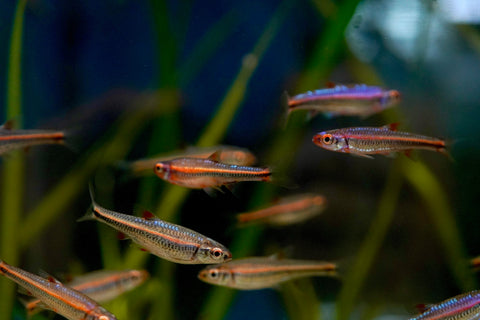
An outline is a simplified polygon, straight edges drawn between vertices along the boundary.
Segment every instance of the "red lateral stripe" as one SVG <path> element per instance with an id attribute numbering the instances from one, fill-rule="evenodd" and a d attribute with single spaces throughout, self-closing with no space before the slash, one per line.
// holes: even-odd
<path id="1" fill-rule="evenodd" d="M 366 135 L 345 135 L 345 138 L 349 139 L 368 140 L 383 140 L 381 141 L 388 140 L 398 141 L 413 142 L 422 143 L 426 144 L 437 145 L 443 147 L 445 147 L 445 141 L 441 140 L 431 140 L 419 138 L 402 137 L 394 136 L 388 136 Z"/>
<path id="2" fill-rule="evenodd" d="M 289 266 L 285 265 L 281 266 L 266 266 L 258 267 L 254 265 L 239 266 L 231 268 L 231 271 L 236 273 L 251 274 L 271 272 L 294 271 L 335 271 L 337 267 L 333 264 L 327 264 L 323 265 L 316 266 L 308 265 L 303 265 Z"/>
<path id="3" fill-rule="evenodd" d="M 217 173 L 238 174 L 249 175 L 253 176 L 264 175 L 271 175 L 270 169 L 264 169 L 261 171 L 255 171 L 236 169 L 213 168 L 197 167 L 183 167 L 172 165 L 171 168 L 172 170 L 185 173 L 190 173 L 194 174 L 199 173 Z"/>
<path id="4" fill-rule="evenodd" d="M 98 209 L 104 209 L 95 205 L 94 209 L 97 213 L 106 217 L 120 224 L 122 224 L 131 227 L 131 228 L 140 230 L 157 236 L 168 240 L 175 243 L 182 245 L 191 245 L 199 248 L 199 244 L 193 242 L 185 241 L 179 240 L 181 239 L 174 238 L 163 233 L 161 233 L 151 230 L 140 225 L 135 224 L 130 222 L 126 220 L 117 218 L 105 212 L 100 212 L 102 211 Z"/>
<path id="5" fill-rule="evenodd" d="M 0 141 L 22 140 L 41 139 L 64 139 L 65 137 L 64 133 L 60 132 L 55 132 L 57 133 L 43 133 L 31 134 L 11 135 L 5 135 L 0 136 Z"/>

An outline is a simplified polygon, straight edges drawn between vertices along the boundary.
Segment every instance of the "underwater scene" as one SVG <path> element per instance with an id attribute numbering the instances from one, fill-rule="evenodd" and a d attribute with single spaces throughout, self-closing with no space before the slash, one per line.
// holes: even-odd
<path id="1" fill-rule="evenodd" d="M 327 320 L 480 319 L 480 213 L 477 206 L 480 195 L 480 2 L 465 0 L 317 0 L 212 1 L 116 0 L 97 1 L 19 0 L 0 2 L 0 210 L 0 320 L 84 319 L 89 320 L 197 319 L 201 320 L 274 319 Z"/>

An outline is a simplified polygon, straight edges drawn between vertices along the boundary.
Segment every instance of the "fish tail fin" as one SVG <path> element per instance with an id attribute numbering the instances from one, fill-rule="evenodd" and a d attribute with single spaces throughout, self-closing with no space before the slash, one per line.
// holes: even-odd
<path id="1" fill-rule="evenodd" d="M 95 218 L 94 208 L 96 205 L 96 203 L 94 199 L 94 195 L 93 186 L 92 182 L 89 182 L 89 192 L 92 204 L 90 205 L 85 214 L 85 215 L 78 219 L 77 222 L 87 221 L 90 220 L 94 220 Z"/>
<path id="2" fill-rule="evenodd" d="M 96 217 L 95 216 L 93 208 L 93 204 L 91 205 L 90 205 L 85 214 L 85 215 L 76 220 L 78 222 L 88 221 L 91 220 L 95 220 Z"/>
<path id="3" fill-rule="evenodd" d="M 264 167 L 265 170 L 269 170 L 269 174 L 264 177 L 263 181 L 272 183 L 279 186 L 283 187 L 287 189 L 294 189 L 298 188 L 298 184 L 294 183 L 290 178 L 283 174 L 277 171 L 275 171 L 275 169 L 271 167 Z"/>
<path id="4" fill-rule="evenodd" d="M 282 110 L 281 121 L 282 125 L 284 129 L 286 128 L 291 111 L 289 104 L 290 97 L 287 91 L 284 91 L 282 95 L 281 96 L 281 103 L 283 111 Z"/>

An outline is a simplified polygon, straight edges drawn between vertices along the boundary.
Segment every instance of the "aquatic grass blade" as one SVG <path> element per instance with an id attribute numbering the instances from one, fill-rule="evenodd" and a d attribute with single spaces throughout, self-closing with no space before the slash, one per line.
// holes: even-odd
<path id="1" fill-rule="evenodd" d="M 397 159 L 390 170 L 379 204 L 377 214 L 370 226 L 369 230 L 366 234 L 366 237 L 359 250 L 354 262 L 350 267 L 344 278 L 344 284 L 339 295 L 337 303 L 337 320 L 348 320 L 354 308 L 356 299 L 367 276 L 375 257 L 379 250 L 393 219 L 396 206 L 403 181 L 399 160 Z"/>
<path id="2" fill-rule="evenodd" d="M 2 200 L 0 218 L 0 258 L 6 260 L 9 264 L 17 265 L 19 261 L 18 236 L 19 221 L 22 213 L 22 206 L 24 198 L 24 155 L 19 152 L 13 152 L 10 158 L 3 161 L 3 173 Z M 21 71 L 23 25 L 26 0 L 20 0 L 17 4 L 14 17 L 10 42 L 7 77 L 6 100 L 6 119 L 17 119 L 17 126 L 21 127 L 22 102 Z M 10 281 L 2 277 L 0 280 L 0 319 L 11 319 L 15 290 L 14 284 Z"/>
<path id="3" fill-rule="evenodd" d="M 424 202 L 431 217 L 432 222 L 436 229 L 445 251 L 450 268 L 459 286 L 464 292 L 476 289 L 476 282 L 468 265 L 468 260 L 454 216 L 446 194 L 439 182 L 427 166 L 419 161 L 410 161 L 410 159 L 403 159 L 402 164 L 403 173 L 408 181 L 415 189 Z"/>

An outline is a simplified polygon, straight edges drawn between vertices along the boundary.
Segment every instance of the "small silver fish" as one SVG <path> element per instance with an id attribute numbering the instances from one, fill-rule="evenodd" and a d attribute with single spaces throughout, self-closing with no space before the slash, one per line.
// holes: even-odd
<path id="1" fill-rule="evenodd" d="M 92 213 L 79 220 L 87 220 L 94 219 L 104 223 L 110 226 L 131 238 L 136 243 L 149 252 L 157 256 L 173 262 L 184 264 L 208 264 L 225 262 L 231 260 L 231 253 L 225 246 L 197 232 L 179 225 L 173 224 L 159 219 L 149 212 L 145 212 L 143 217 L 128 215 L 106 209 L 98 205 L 93 199 L 93 195 L 91 193 L 93 208 Z"/>
<path id="2" fill-rule="evenodd" d="M 262 289 L 274 287 L 283 282 L 302 277 L 319 276 L 335 276 L 337 267 L 334 263 L 283 259 L 278 260 L 271 257 L 250 257 L 252 258 L 237 259 L 227 263 L 209 266 L 200 271 L 198 278 L 203 281 L 212 284 L 243 290 L 249 290 Z"/>
<path id="3" fill-rule="evenodd" d="M 265 208 L 237 215 L 237 220 L 240 224 L 255 223 L 261 223 L 274 226 L 284 226 L 302 222 L 319 214 L 325 209 L 327 203 L 326 198 L 320 195 L 310 194 L 303 194 L 286 197 L 281 199 L 275 204 Z"/>
<path id="4" fill-rule="evenodd" d="M 42 306 L 52 310 L 57 313 L 71 320 L 116 320 L 116 317 L 105 309 L 92 299 L 85 295 L 75 290 L 64 285 L 51 277 L 48 279 L 35 275 L 16 267 L 10 265 L 0 260 L 0 274 L 12 280 L 25 289 L 27 293 L 41 300 Z"/>
<path id="5" fill-rule="evenodd" d="M 480 319 L 480 291 L 476 290 L 468 293 L 462 294 L 446 300 L 440 303 L 429 306 L 424 312 L 408 320 L 476 320 Z"/>
<path id="6" fill-rule="evenodd" d="M 65 133 L 61 131 L 45 130 L 35 130 L 13 129 L 11 121 L 8 121 L 0 127 L 0 155 L 1 155 L 10 151 L 30 147 L 35 145 L 52 144 L 63 144 L 65 140 Z"/>
<path id="7" fill-rule="evenodd" d="M 144 282 L 149 276 L 148 272 L 144 270 L 126 270 L 122 271 L 100 270 L 75 277 L 72 281 L 66 283 L 66 285 L 86 295 L 99 303 L 107 302 L 117 297 L 123 293 L 132 290 Z M 40 311 L 41 302 L 38 298 L 24 302 L 28 315 L 32 315 Z"/>

